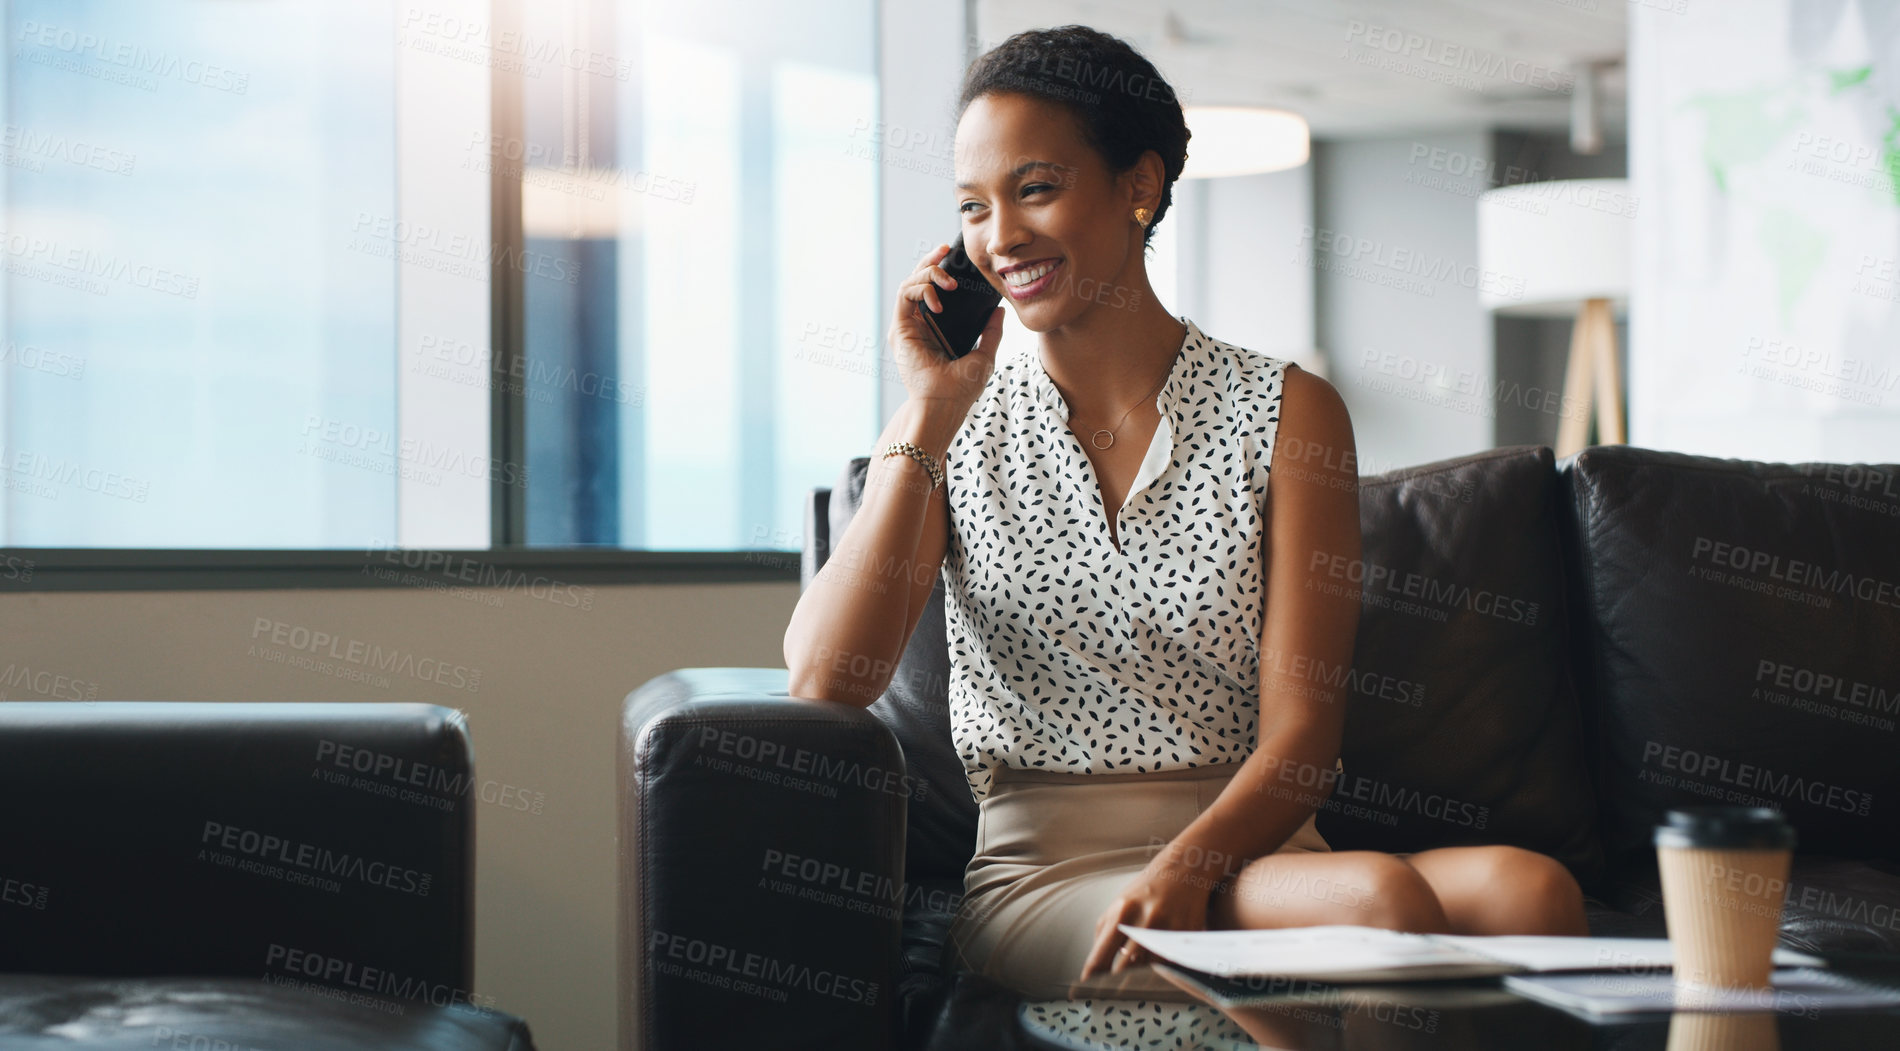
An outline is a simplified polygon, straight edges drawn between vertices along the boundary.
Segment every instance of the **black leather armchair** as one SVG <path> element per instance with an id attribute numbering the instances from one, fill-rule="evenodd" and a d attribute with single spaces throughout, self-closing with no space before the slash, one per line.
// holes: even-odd
<path id="1" fill-rule="evenodd" d="M 687 669 L 651 681 L 628 699 L 622 726 L 620 769 L 621 1038 L 623 1047 L 674 1048 L 725 1046 L 890 1047 L 898 1037 L 898 959 L 905 890 L 902 867 L 908 801 L 923 788 L 909 777 L 895 738 L 873 713 L 847 705 L 788 697 L 784 669 Z"/>
<path id="2" fill-rule="evenodd" d="M 1363 565 L 1340 570 L 1363 597 L 1343 749 L 1347 771 L 1317 819 L 1334 848 L 1403 851 L 1480 842 L 1517 844 L 1561 859 L 1585 886 L 1594 935 L 1659 937 L 1665 934 L 1648 831 L 1666 808 L 1731 798 L 1783 807 L 1802 834 L 1783 923 L 1783 944 L 1812 951 L 1900 951 L 1900 769 L 1895 762 L 1900 663 L 1900 467 L 1762 464 L 1597 446 L 1558 465 L 1547 447 L 1506 448 L 1362 479 Z M 783 669 L 685 668 L 646 683 L 626 700 L 621 756 L 622 1048 L 655 1051 L 707 1046 L 984 1048 L 1014 1046 L 1014 994 L 952 966 L 942 950 L 973 846 L 976 810 L 949 737 L 947 653 L 940 581 L 884 696 L 868 709 L 788 697 Z M 802 578 L 808 584 L 858 507 L 868 460 L 861 457 L 809 501 Z M 838 978 L 876 987 L 876 996 L 841 1002 Z M 1814 683 L 1850 684 L 1825 697 Z M 808 976 L 832 975 L 829 992 Z"/>
<path id="3" fill-rule="evenodd" d="M 451 709 L 417 704 L 14 702 L 0 706 L 0 951 L 0 1045 L 10 1048 L 253 1047 L 315 1049 L 532 1049 L 527 1026 L 473 992 L 473 772 L 467 727 Z"/>

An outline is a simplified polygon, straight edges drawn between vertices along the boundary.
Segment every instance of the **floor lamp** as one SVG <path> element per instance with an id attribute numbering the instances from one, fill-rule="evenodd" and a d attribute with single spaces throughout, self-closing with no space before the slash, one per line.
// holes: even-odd
<path id="1" fill-rule="evenodd" d="M 1480 267 L 1479 295 L 1483 306 L 1501 316 L 1574 318 L 1555 451 L 1559 458 L 1581 451 L 1589 442 L 1591 413 L 1594 408 L 1597 444 L 1624 443 L 1623 386 L 1613 316 L 1628 302 L 1631 228 L 1636 204 L 1626 179 L 1591 179 L 1524 183 L 1481 193 L 1477 207 Z"/>

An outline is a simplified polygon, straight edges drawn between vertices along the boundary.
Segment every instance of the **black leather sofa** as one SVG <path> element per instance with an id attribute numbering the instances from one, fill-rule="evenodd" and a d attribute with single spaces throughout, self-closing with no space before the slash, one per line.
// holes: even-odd
<path id="1" fill-rule="evenodd" d="M 1555 464 L 1549 448 L 1517 446 L 1363 479 L 1364 564 L 1338 571 L 1363 597 L 1340 779 L 1317 820 L 1334 848 L 1400 851 L 1447 845 L 1506 842 L 1560 858 L 1585 886 L 1593 935 L 1659 937 L 1665 933 L 1649 832 L 1667 807 L 1721 801 L 1766 802 L 1788 813 L 1801 836 L 1783 920 L 1783 945 L 1815 951 L 1900 952 L 1900 467 L 1768 464 L 1599 446 Z M 1018 997 L 949 965 L 942 946 L 974 845 L 975 808 L 949 737 L 941 581 L 883 697 L 869 709 L 788 697 L 784 669 L 687 668 L 651 680 L 626 698 L 621 751 L 621 1038 L 623 1047 L 1005 1047 Z M 861 457 L 809 501 L 802 580 L 808 583 L 857 508 L 868 460 Z"/>
<path id="2" fill-rule="evenodd" d="M 474 785 L 467 727 L 454 710 L 423 704 L 73 702 L 0 703 L 0 1047 L 11 1049 L 179 1048 L 288 1051 L 484 1049 L 532 1051 L 528 1027 L 473 990 Z"/>

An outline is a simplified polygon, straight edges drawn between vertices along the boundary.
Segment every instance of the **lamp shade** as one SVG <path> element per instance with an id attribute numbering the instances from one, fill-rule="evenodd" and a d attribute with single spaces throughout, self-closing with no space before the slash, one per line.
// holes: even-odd
<path id="1" fill-rule="evenodd" d="M 1272 172 L 1298 167 L 1308 160 L 1310 153 L 1310 128 L 1303 117 L 1285 110 L 1239 106 L 1186 106 L 1182 111 L 1190 133 L 1187 158 L 1180 178 L 1209 178 Z"/>
<path id="2" fill-rule="evenodd" d="M 1626 305 L 1630 283 L 1630 244 L 1637 202 L 1626 179 L 1586 179 L 1527 183 L 1485 191 L 1477 201 L 1479 263 L 1488 279 L 1479 284 L 1480 302 L 1488 309 L 1506 315 L 1545 317 L 1575 317 L 1587 299 L 1609 299 L 1614 309 Z"/>

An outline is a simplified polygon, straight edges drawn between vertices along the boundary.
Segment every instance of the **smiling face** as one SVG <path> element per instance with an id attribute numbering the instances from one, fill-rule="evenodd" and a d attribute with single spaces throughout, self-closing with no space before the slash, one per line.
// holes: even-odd
<path id="1" fill-rule="evenodd" d="M 1046 332 L 1072 324 L 1092 311 L 1127 303 L 1130 293 L 1148 288 L 1142 261 L 1142 229 L 1132 218 L 1136 206 L 1154 211 L 1159 197 L 1160 158 L 1151 150 L 1134 169 L 1118 177 L 1110 172 L 1102 156 L 1084 140 L 1074 114 L 1059 104 L 1014 93 L 988 93 L 972 101 L 960 119 L 956 137 L 956 201 L 961 217 L 964 244 L 973 262 L 993 284 L 1003 288 L 1024 326 L 1033 331 Z"/>

